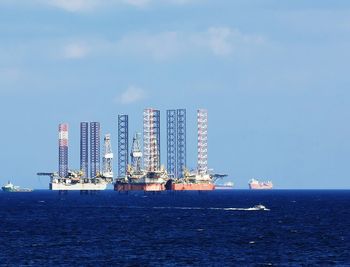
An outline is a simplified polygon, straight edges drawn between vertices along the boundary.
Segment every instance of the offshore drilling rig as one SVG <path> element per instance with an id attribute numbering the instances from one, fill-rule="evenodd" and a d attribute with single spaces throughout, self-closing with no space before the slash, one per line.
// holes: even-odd
<path id="1" fill-rule="evenodd" d="M 116 179 L 114 189 L 117 191 L 133 191 L 137 190 L 148 191 L 161 191 L 165 190 L 165 185 L 168 180 L 168 175 L 165 167 L 160 165 L 160 111 L 153 109 L 145 109 L 143 115 L 143 153 L 141 152 L 140 139 L 140 133 L 135 134 L 132 146 L 131 157 L 132 165 L 127 165 L 125 171 L 120 173 L 120 176 Z M 129 132 L 124 130 L 125 124 L 117 123 L 120 125 L 119 132 Z M 141 159 L 143 155 L 144 167 L 145 168 L 141 169 Z M 129 154 L 124 152 L 119 155 L 127 155 Z"/>
<path id="2" fill-rule="evenodd" d="M 186 157 L 186 109 L 167 110 L 166 114 L 167 136 L 167 168 L 161 164 L 160 133 L 160 111 L 149 107 L 143 111 L 143 134 L 137 133 L 133 136 L 131 150 L 129 155 L 129 119 L 128 115 L 118 115 L 118 173 L 114 183 L 114 190 L 119 191 L 154 191 L 173 190 L 177 191 L 188 190 L 214 190 L 216 180 L 227 175 L 214 174 L 210 173 L 208 167 L 208 111 L 200 108 L 197 112 L 197 128 L 198 132 L 197 149 L 197 168 L 191 171 L 187 170 Z M 68 123 L 59 124 L 59 157 L 58 172 L 44 173 L 37 174 L 50 176 L 50 189 L 62 191 L 75 190 L 87 191 L 102 190 L 106 189 L 108 184 L 113 183 L 113 156 L 110 133 L 104 136 L 104 147 L 102 159 L 102 168 L 100 168 L 101 157 L 100 152 L 100 122 L 80 122 L 80 170 L 70 170 L 68 163 Z M 129 165 L 129 156 L 132 161 Z"/>
<path id="3" fill-rule="evenodd" d="M 59 172 L 43 173 L 43 172 L 36 174 L 40 176 L 50 176 L 50 182 L 49 186 L 50 190 L 67 191 L 77 190 L 84 191 L 106 190 L 108 184 L 113 183 L 113 167 L 112 169 L 113 155 L 111 145 L 111 134 L 106 134 L 104 138 L 104 150 L 102 172 L 100 172 L 100 124 L 97 122 L 90 122 L 90 176 L 89 178 L 88 145 L 89 129 L 88 122 L 81 122 L 80 127 L 80 170 L 69 170 L 68 165 L 68 123 L 59 124 Z"/>
<path id="4" fill-rule="evenodd" d="M 120 169 L 119 175 L 115 182 L 114 190 L 119 191 L 130 191 L 134 190 L 153 191 L 173 190 L 177 191 L 194 190 L 199 191 L 215 189 L 215 181 L 220 178 L 227 176 L 225 175 L 208 173 L 208 140 L 207 136 L 208 128 L 208 114 L 206 110 L 201 109 L 197 111 L 197 123 L 198 133 L 197 152 L 198 150 L 197 170 L 189 172 L 186 165 L 186 109 L 171 110 L 167 110 L 167 169 L 160 164 L 160 111 L 153 109 L 145 109 L 143 119 L 143 155 L 141 151 L 140 140 L 141 134 L 136 134 L 133 139 L 131 154 L 131 165 L 126 164 L 124 169 Z M 119 127 L 118 133 L 128 133 L 128 123 L 118 123 Z M 118 139 L 121 144 L 127 143 L 128 136 L 124 135 Z M 121 149 L 118 152 L 118 158 L 129 154 Z M 123 115 L 122 121 L 128 121 L 127 115 Z M 143 168 L 141 168 L 141 158 L 143 158 Z M 117 148 L 127 149 L 124 145 Z M 125 158 L 121 162 L 128 162 Z"/>

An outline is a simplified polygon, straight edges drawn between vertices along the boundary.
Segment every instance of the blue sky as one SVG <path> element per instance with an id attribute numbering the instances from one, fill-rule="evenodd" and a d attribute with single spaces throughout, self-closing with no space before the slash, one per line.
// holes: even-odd
<path id="1" fill-rule="evenodd" d="M 142 110 L 148 106 L 163 110 L 162 161 L 166 163 L 165 144 L 165 110 L 169 108 L 186 108 L 188 113 L 188 165 L 194 168 L 196 161 L 196 137 L 195 112 L 197 108 L 207 108 L 209 112 L 209 165 L 217 171 L 229 173 L 226 181 L 233 180 L 238 188 L 247 188 L 247 181 L 253 177 L 272 180 L 277 188 L 350 188 L 350 93 L 349 89 L 350 41 L 350 1 L 296 0 L 291 1 L 269 0 L 103 0 L 0 0 L 0 117 L 1 129 L 0 148 L 1 184 L 11 178 L 16 184 L 46 189 L 48 179 L 35 177 L 36 172 L 57 170 L 57 126 L 61 121 L 70 123 L 70 167 L 79 167 L 79 121 L 101 121 L 103 133 L 112 132 L 113 149 L 116 153 L 116 116 L 122 112 L 130 115 L 131 132 L 142 129 Z"/>

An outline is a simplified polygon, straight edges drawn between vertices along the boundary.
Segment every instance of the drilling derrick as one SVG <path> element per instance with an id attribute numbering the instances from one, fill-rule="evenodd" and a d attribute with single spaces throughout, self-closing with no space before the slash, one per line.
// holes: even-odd
<path id="1" fill-rule="evenodd" d="M 112 164 L 113 160 L 113 156 L 111 144 L 111 136 L 110 134 L 106 134 L 104 138 L 104 147 L 103 166 L 103 177 L 109 178 L 113 178 L 113 168 Z"/>
<path id="2" fill-rule="evenodd" d="M 131 158 L 131 162 L 133 170 L 137 173 L 141 172 L 142 157 L 141 146 L 141 133 L 136 133 L 133 138 L 131 154 L 130 153 Z"/>
<path id="3" fill-rule="evenodd" d="M 203 175 L 208 173 L 208 140 L 207 136 L 208 126 L 208 114 L 207 110 L 201 109 L 200 108 L 197 112 L 197 116 L 198 136 L 198 162 L 197 169 L 199 174 Z"/>

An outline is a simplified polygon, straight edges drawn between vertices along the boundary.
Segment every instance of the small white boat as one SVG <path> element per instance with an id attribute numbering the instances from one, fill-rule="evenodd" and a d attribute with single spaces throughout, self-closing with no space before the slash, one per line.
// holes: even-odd
<path id="1" fill-rule="evenodd" d="M 270 209 L 267 209 L 264 205 L 258 204 L 260 205 L 256 205 L 252 208 L 255 210 L 262 210 L 267 211 Z"/>

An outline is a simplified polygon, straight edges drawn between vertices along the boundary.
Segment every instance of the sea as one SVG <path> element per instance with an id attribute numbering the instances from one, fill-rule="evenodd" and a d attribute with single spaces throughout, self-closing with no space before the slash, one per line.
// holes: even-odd
<path id="1" fill-rule="evenodd" d="M 0 266 L 350 266 L 350 190 L 283 190 L 253 191 L 236 189 L 207 192 L 118 193 L 111 190 L 90 194 L 81 194 L 77 192 L 70 192 L 63 194 L 46 190 L 38 190 L 31 193 L 0 193 Z M 269 210 L 253 210 L 253 206 L 263 204 Z"/>

